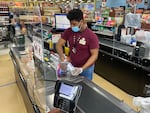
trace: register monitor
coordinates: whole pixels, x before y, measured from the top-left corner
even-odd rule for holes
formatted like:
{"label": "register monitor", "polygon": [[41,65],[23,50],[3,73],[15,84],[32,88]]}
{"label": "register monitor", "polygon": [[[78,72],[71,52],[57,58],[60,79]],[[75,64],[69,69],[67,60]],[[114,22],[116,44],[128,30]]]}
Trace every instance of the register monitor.
{"label": "register monitor", "polygon": [[70,27],[70,22],[67,18],[67,14],[55,14],[55,25],[56,31],[62,30],[62,31]]}

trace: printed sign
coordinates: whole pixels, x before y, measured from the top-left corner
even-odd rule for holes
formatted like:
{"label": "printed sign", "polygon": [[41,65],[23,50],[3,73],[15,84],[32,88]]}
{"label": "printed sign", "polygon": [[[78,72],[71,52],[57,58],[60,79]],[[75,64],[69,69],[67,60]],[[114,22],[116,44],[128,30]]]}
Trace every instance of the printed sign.
{"label": "printed sign", "polygon": [[61,38],[61,34],[53,34],[52,37],[52,41],[53,43],[57,43],[60,38]]}
{"label": "printed sign", "polygon": [[33,36],[33,42],[34,54],[39,60],[43,61],[43,43],[42,39],[39,38],[35,36]]}

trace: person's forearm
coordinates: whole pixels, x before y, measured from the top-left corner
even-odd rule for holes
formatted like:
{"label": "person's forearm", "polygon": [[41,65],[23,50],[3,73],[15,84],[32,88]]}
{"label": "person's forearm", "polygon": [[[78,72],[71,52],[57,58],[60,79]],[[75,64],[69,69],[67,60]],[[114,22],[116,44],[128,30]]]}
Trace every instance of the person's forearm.
{"label": "person's forearm", "polygon": [[56,45],[58,46],[56,46],[57,52],[59,54],[61,61],[65,61],[64,60],[63,47],[61,46]]}
{"label": "person's forearm", "polygon": [[94,64],[97,59],[98,55],[96,54],[97,55],[92,55],[88,60],[82,67],[83,70],[87,68],[93,64]]}
{"label": "person's forearm", "polygon": [[65,57],[64,59],[63,46],[65,45],[66,41],[64,39],[60,38],[59,41],[58,40],[56,47],[58,55],[59,54],[61,62],[62,61],[64,61]]}

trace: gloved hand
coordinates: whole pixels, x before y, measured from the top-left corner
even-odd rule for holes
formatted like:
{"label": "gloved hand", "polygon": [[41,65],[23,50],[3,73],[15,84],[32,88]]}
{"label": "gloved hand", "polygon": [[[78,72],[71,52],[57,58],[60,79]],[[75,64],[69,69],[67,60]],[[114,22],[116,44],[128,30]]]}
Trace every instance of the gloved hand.
{"label": "gloved hand", "polygon": [[74,67],[72,71],[71,69],[71,74],[74,76],[76,76],[83,72],[83,69],[78,67]]}
{"label": "gloved hand", "polygon": [[74,67],[71,63],[68,63],[67,67],[73,76],[76,76],[83,72],[83,69],[78,67]]}

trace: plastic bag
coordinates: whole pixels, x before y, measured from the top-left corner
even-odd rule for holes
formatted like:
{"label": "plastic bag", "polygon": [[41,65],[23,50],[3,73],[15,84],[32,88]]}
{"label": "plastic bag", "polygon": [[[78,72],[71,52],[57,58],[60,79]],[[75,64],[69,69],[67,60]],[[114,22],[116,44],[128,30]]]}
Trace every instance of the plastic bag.
{"label": "plastic bag", "polygon": [[68,65],[68,68],[71,73],[71,75],[76,76],[78,76],[81,72],[82,74],[83,69],[82,68],[74,67],[70,62]]}
{"label": "plastic bag", "polygon": [[150,97],[145,97],[147,98],[141,97],[136,97],[134,98],[133,99],[133,104],[136,106],[141,108],[140,113],[150,113]]}
{"label": "plastic bag", "polygon": [[149,31],[145,31],[145,38],[146,42],[145,44],[149,49],[150,47],[150,32]]}
{"label": "plastic bag", "polygon": [[137,40],[137,41],[145,43],[145,31],[143,30],[138,30],[137,32],[136,30],[135,36]]}
{"label": "plastic bag", "polygon": [[141,21],[141,15],[139,14],[128,13],[125,18],[125,26],[127,27],[140,28],[141,28],[141,24],[140,19]]}

